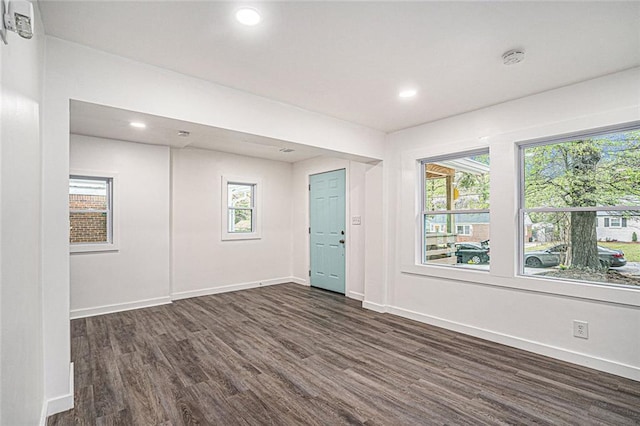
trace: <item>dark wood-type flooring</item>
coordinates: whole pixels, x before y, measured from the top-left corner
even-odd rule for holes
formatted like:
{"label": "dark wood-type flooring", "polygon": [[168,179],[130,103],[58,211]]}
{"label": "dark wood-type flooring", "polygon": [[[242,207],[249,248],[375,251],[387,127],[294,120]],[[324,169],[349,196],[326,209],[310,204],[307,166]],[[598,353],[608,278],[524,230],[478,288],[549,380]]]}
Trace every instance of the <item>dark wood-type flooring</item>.
{"label": "dark wood-type flooring", "polygon": [[335,294],[292,284],[286,284],[231,293],[189,299],[162,306],[75,320],[71,322],[72,358],[75,364],[75,409],[49,417],[47,425],[188,425],[326,425],[357,424],[376,425],[587,424],[640,425],[640,383],[386,314],[380,314],[360,308],[360,303]]}

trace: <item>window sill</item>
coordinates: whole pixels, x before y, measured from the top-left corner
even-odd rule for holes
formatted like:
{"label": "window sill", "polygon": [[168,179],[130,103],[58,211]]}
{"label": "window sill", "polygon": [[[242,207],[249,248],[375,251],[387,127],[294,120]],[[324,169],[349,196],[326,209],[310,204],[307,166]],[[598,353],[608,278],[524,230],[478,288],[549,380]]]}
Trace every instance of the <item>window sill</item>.
{"label": "window sill", "polygon": [[443,278],[463,281],[484,283],[485,279],[489,276],[490,271],[487,269],[475,269],[450,266],[446,266],[423,264],[416,264],[412,265],[402,265],[401,270],[402,273],[432,277]]}
{"label": "window sill", "polygon": [[250,240],[257,240],[261,239],[261,235],[258,233],[253,232],[255,233],[224,233],[221,238],[222,241],[229,241]]}
{"label": "window sill", "polygon": [[445,279],[451,281],[458,281],[478,285],[486,285],[520,291],[524,291],[611,303],[636,307],[640,307],[640,291],[636,288],[611,284],[602,284],[598,283],[547,279],[539,277],[515,274],[509,277],[492,275],[490,271],[462,269],[452,267],[416,264],[410,265],[401,265],[400,272],[406,274]]}
{"label": "window sill", "polygon": [[119,245],[112,243],[99,243],[95,244],[70,244],[70,254],[83,253],[113,252],[119,251]]}

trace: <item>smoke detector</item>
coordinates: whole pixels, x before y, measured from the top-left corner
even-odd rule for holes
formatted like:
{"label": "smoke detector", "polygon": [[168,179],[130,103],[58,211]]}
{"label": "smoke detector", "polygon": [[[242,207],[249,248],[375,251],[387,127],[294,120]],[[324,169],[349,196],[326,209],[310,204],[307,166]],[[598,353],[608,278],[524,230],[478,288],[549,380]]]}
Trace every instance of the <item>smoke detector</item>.
{"label": "smoke detector", "polygon": [[523,50],[516,49],[505,52],[502,56],[504,66],[505,65],[513,65],[521,62],[524,61],[524,57],[525,55],[524,50]]}

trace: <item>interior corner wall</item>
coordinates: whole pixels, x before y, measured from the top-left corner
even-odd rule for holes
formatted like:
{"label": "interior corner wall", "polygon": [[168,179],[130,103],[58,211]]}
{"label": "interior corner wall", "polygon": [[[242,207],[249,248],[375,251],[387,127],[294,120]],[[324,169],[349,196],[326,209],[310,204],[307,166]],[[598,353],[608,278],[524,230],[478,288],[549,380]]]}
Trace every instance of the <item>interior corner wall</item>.
{"label": "interior corner wall", "polygon": [[374,165],[367,165],[365,172],[365,201],[366,221],[364,221],[364,249],[365,253],[364,266],[364,294],[363,307],[384,313],[387,300],[387,262],[384,226],[386,222],[385,217],[386,212],[385,208],[387,197],[383,183],[384,164],[381,162]]}
{"label": "interior corner wall", "polygon": [[170,302],[170,240],[169,223],[170,147],[104,139],[71,134],[70,139],[70,169],[98,173],[112,173],[116,175],[114,214],[119,230],[117,237],[118,251],[110,251],[73,253],[70,257],[71,318],[118,311]]}
{"label": "interior corner wall", "polygon": [[[310,268],[309,225],[309,192],[308,187],[310,175],[341,169],[346,169],[346,196],[347,200],[346,225],[346,296],[360,300],[364,300],[365,254],[365,235],[364,228],[367,222],[365,211],[366,181],[365,176],[368,165],[362,163],[329,157],[318,157],[297,162],[293,166],[293,186],[292,191],[293,201],[293,275],[298,283],[310,285],[308,272]],[[353,225],[352,220],[357,215],[361,220],[361,225]]]}
{"label": "interior corner wall", "polygon": [[[396,314],[634,379],[640,381],[640,298],[637,290],[597,285],[588,285],[517,276],[515,271],[518,235],[517,226],[517,142],[640,120],[640,67],[630,70],[517,100],[390,134],[385,162],[384,190],[388,195],[385,212],[387,218],[386,245],[389,270],[389,293],[384,309]],[[491,149],[491,248],[492,264],[490,273],[453,270],[436,274],[435,268],[415,266],[415,246],[416,227],[417,161],[422,158],[486,147]],[[575,319],[589,321],[590,339],[573,338],[572,323]],[[415,267],[424,269],[416,274]]]}
{"label": "interior corner wall", "polygon": [[1,379],[0,400],[0,424],[7,425],[29,424],[36,425],[44,420],[47,405],[44,396],[43,306],[41,276],[41,161],[40,120],[44,42],[40,18],[37,13],[34,22],[34,37],[30,40],[20,38],[16,33],[8,32],[8,45],[0,44],[0,170],[0,327],[0,375]]}
{"label": "interior corner wall", "polygon": [[[359,300],[364,300],[365,292],[365,266],[366,252],[367,248],[365,244],[366,232],[365,233],[366,221],[368,217],[366,207],[366,191],[367,185],[366,172],[369,165],[359,162],[349,161],[349,182],[348,195],[349,207],[346,219],[347,228],[349,235],[346,240],[349,245],[348,250],[348,269],[346,296]],[[357,221],[359,217],[360,222]]]}

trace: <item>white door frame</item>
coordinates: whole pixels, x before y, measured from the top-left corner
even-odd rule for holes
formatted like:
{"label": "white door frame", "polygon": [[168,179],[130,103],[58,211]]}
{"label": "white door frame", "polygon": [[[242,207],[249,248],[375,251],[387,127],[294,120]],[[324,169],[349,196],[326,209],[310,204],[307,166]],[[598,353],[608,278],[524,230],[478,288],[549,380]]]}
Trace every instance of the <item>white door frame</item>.
{"label": "white door frame", "polygon": [[[310,183],[310,176],[317,174],[343,169],[345,170],[345,246],[345,296],[351,298],[350,293],[350,252],[352,244],[350,244],[351,223],[350,220],[350,167],[349,160],[335,159],[335,162],[330,165],[323,165],[312,168],[306,172],[306,178],[305,187],[308,188]],[[309,271],[311,267],[310,262],[310,235],[307,231],[305,234],[306,266],[306,270]],[[310,228],[310,199],[309,195],[310,191],[306,189],[305,206],[306,214],[305,221],[306,229]],[[306,285],[310,286],[310,278],[307,272],[307,276],[305,277]]]}

